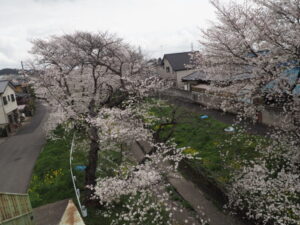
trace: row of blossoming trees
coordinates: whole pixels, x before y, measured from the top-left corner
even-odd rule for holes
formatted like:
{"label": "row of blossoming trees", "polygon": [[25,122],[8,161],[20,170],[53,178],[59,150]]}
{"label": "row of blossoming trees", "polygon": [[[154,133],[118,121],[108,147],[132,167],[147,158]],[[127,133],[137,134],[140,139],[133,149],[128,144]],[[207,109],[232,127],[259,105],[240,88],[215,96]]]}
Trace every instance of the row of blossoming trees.
{"label": "row of blossoming trees", "polygon": [[[163,217],[161,213],[170,210],[157,201],[151,201],[152,198],[168,201],[161,187],[166,184],[165,179],[167,175],[176,169],[180,160],[188,155],[182,155],[182,149],[178,149],[172,144],[160,143],[149,127],[155,119],[144,108],[138,107],[147,97],[160,89],[166,88],[168,84],[156,76],[153,69],[139,52],[119,38],[108,33],[97,33],[77,32],[72,34],[51,37],[45,40],[35,40],[31,51],[35,58],[32,64],[37,72],[36,89],[39,95],[48,101],[51,112],[49,120],[49,129],[53,129],[59,123],[66,121],[73,123],[73,128],[88,139],[89,146],[88,155],[88,163],[85,173],[85,205],[92,207],[103,206],[113,210],[114,204],[119,202],[122,197],[129,196],[128,202],[125,206],[126,210],[120,213],[113,223],[120,224],[128,223],[145,224],[149,218],[150,212],[151,224],[159,224],[170,223],[171,213]],[[120,162],[119,168],[114,168],[116,175],[102,178],[97,178],[97,169],[102,163],[98,158],[101,151],[119,149],[125,160]],[[152,149],[145,159],[138,163],[130,165],[126,164],[127,155],[131,153],[123,147],[134,141],[144,141],[150,143]]]}
{"label": "row of blossoming trees", "polygon": [[[218,20],[208,29],[202,31],[202,37],[200,41],[202,45],[202,50],[194,55],[195,62],[198,67],[209,75],[231,77],[242,74],[252,74],[248,85],[253,89],[247,92],[248,99],[261,98],[263,94],[261,90],[269,81],[278,80],[276,89],[264,96],[271,102],[280,102],[284,114],[295,115],[299,110],[296,101],[300,99],[292,92],[300,82],[299,72],[292,83],[287,79],[278,79],[284,71],[300,67],[300,0],[253,0],[245,1],[241,4],[232,2],[227,5],[220,4],[218,0],[210,0],[216,10]],[[244,165],[233,177],[229,195],[229,205],[258,223],[267,224],[299,224],[300,218],[300,163],[300,139],[299,126],[288,126],[288,130],[282,123],[282,130],[272,132],[268,138],[268,143],[257,146],[256,150],[260,156],[255,160],[248,162],[244,162]],[[255,117],[256,111],[263,110],[262,105],[258,106],[241,101],[234,106],[239,110],[240,118]],[[231,107],[229,101],[224,100],[223,108]],[[283,123],[286,121],[277,121]]]}
{"label": "row of blossoming trees", "polygon": [[[163,80],[158,79],[153,70],[140,53],[113,35],[106,33],[93,34],[84,32],[77,32],[73,34],[52,37],[47,40],[35,40],[32,52],[35,56],[34,65],[36,71],[40,71],[37,83],[54,110],[52,122],[73,121],[74,127],[85,133],[89,140],[88,163],[85,179],[86,189],[86,204],[90,205],[97,204],[110,206],[124,195],[136,196],[130,199],[138,203],[119,216],[125,221],[134,221],[134,224],[143,224],[143,219],[135,220],[139,218],[147,218],[144,209],[153,212],[160,212],[159,205],[145,204],[149,200],[150,190],[154,190],[164,182],[165,175],[176,169],[179,161],[184,157],[174,145],[159,142],[157,136],[149,128],[149,123],[155,119],[137,106],[150,94],[158,90],[162,90],[168,86]],[[217,10],[218,21],[205,31],[201,40],[202,50],[194,56],[195,64],[209,75],[234,77],[236,75],[247,73],[252,75],[250,79],[252,90],[248,92],[249,98],[262,97],[261,88],[270,81],[278,78],[283,71],[300,66],[300,0],[249,0],[242,4],[232,3],[225,8],[216,1],[211,1]],[[256,147],[259,157],[255,160],[243,162],[242,167],[233,177],[229,194],[229,206],[261,224],[299,224],[300,204],[299,127],[295,126],[292,130],[282,130],[271,134],[264,143]],[[123,150],[123,144],[142,140],[149,142],[153,149],[147,159],[138,164],[126,169],[126,173],[119,171],[118,176],[97,179],[96,173],[98,164],[98,152],[119,146],[123,154],[129,153]],[[292,95],[292,91],[299,80],[299,76],[292,86],[286,79],[279,82],[277,93],[265,96],[275,101],[283,96]],[[256,105],[239,101],[240,117],[248,117],[260,110]],[[296,111],[294,101],[285,101],[281,107],[287,112]],[[223,108],[230,107],[230,101],[224,100]],[[158,214],[153,222],[162,223],[161,218]],[[158,191],[157,196],[165,197]],[[233,138],[239,138],[238,134]],[[137,202],[137,192],[139,197]]]}

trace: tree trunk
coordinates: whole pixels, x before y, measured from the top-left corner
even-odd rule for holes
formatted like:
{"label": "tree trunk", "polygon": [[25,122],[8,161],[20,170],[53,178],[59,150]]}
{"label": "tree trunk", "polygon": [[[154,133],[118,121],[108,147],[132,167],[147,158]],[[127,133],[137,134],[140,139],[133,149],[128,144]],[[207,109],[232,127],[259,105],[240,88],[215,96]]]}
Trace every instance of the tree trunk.
{"label": "tree trunk", "polygon": [[[99,141],[98,128],[92,125],[91,126],[89,130],[90,145],[90,149],[88,155],[88,165],[85,172],[85,205],[88,206],[92,206],[99,205],[99,201],[98,200],[94,198],[94,190],[93,188],[96,184],[96,173],[98,162]],[[96,117],[95,106],[95,101],[96,100],[92,99],[89,105],[89,114],[91,118]]]}

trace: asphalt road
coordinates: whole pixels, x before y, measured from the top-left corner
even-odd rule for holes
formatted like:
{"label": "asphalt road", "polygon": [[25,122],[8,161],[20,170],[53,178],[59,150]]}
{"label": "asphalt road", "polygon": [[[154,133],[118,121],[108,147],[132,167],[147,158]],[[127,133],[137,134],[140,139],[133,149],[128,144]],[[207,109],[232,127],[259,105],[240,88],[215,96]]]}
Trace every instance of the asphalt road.
{"label": "asphalt road", "polygon": [[10,137],[4,142],[0,146],[0,192],[21,193],[26,193],[28,188],[29,183],[31,178],[33,168],[36,160],[45,142],[45,135],[43,131],[43,124],[46,119],[47,115],[47,111],[46,106],[41,104],[37,104],[37,110],[30,123],[21,128],[15,135]]}

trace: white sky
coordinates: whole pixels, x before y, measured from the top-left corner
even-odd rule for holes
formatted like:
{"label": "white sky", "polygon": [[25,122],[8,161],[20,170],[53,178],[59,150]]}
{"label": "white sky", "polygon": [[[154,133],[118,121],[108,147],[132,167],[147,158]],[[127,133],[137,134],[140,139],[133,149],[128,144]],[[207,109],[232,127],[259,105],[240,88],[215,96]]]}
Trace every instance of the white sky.
{"label": "white sky", "polygon": [[185,51],[190,51],[192,42],[195,50],[199,47],[197,40],[199,39],[200,29],[208,26],[208,21],[215,19],[214,10],[207,0],[0,0],[0,69],[8,67],[20,67],[20,60],[26,60],[29,56],[28,52],[31,47],[30,40],[37,38],[44,38],[49,36],[72,32],[78,30],[95,32],[100,31],[107,31],[115,33],[126,41],[136,46],[141,46],[143,52],[149,57],[161,57],[165,53]]}

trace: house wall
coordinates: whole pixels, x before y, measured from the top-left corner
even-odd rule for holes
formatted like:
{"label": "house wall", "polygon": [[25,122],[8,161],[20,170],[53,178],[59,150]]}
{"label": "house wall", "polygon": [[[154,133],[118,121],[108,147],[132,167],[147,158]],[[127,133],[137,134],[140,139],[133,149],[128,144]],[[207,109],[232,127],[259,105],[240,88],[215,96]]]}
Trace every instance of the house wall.
{"label": "house wall", "polygon": [[176,71],[177,87],[181,89],[184,89],[184,82],[182,82],[182,78],[196,71],[197,70],[184,70],[180,71]]}
{"label": "house wall", "polygon": [[156,70],[157,70],[158,75],[162,78],[172,82],[174,87],[176,86],[176,75],[173,71],[169,62],[167,61],[169,60],[164,59],[164,65],[169,66],[170,68],[170,72],[166,72],[166,67],[164,66],[157,66]]}
{"label": "house wall", "polygon": [[[197,70],[190,70],[174,71],[171,65],[167,59],[164,59],[163,64],[164,62],[164,66],[159,68],[158,67],[158,72],[160,75],[162,77],[166,79],[174,79],[175,82],[176,80],[176,87],[182,89],[183,91],[184,87],[184,84],[181,79],[186,76]],[[169,72],[167,72],[167,67],[171,68]]]}
{"label": "house wall", "polygon": [[[164,59],[163,63],[164,61],[164,70],[166,73],[174,74],[175,71],[173,69],[171,65],[167,59]],[[171,68],[170,69],[170,70],[171,71],[167,72],[167,67]]]}
{"label": "house wall", "polygon": [[[4,105],[4,110],[6,114],[7,114],[11,112],[16,109],[17,109],[17,103],[15,93],[13,89],[9,86],[8,86],[5,91],[2,95],[2,97],[7,96],[11,96],[11,94],[13,94],[15,98],[15,101],[12,101],[12,99],[8,100],[8,97],[7,100],[8,104],[6,105]],[[2,98],[2,102],[3,104],[3,100]]]}
{"label": "house wall", "polygon": [[4,110],[3,100],[2,99],[3,95],[1,93],[0,96],[0,128],[3,128],[3,126],[1,126],[3,124],[7,124],[8,122],[6,114]]}

